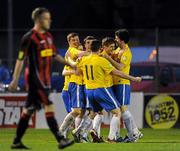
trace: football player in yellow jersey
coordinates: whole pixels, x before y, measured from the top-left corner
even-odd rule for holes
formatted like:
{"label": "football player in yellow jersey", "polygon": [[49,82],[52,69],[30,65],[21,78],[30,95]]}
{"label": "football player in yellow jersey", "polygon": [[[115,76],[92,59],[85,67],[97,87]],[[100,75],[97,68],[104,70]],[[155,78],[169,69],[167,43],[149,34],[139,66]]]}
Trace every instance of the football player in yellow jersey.
{"label": "football player in yellow jersey", "polygon": [[[102,39],[102,48],[100,54],[101,56],[102,54],[102,56],[106,54],[107,55],[112,55],[110,54],[114,51],[112,50],[115,50],[115,40],[113,38],[109,37],[106,37]],[[98,136],[100,140],[99,140],[100,142],[104,140],[101,139],[101,133],[100,135],[101,129],[101,125],[103,118],[103,112],[98,112],[94,118],[93,123],[93,128],[97,133]],[[107,74],[106,76],[105,74],[105,88],[110,89],[108,90],[113,91],[112,87],[113,85],[113,79],[111,74]],[[93,139],[95,143],[96,139],[97,140],[96,138],[98,137],[95,137],[95,140]],[[93,135],[91,136],[93,137]],[[92,134],[92,131],[91,132]]]}
{"label": "football player in yellow jersey", "polygon": [[[115,44],[116,46],[115,41],[113,38],[109,37],[105,37],[102,41],[102,50],[101,54],[102,56],[106,55],[111,56],[111,55],[115,49]],[[113,78],[111,74],[107,74],[105,77],[105,80],[106,88],[108,88],[113,86]]]}
{"label": "football player in yellow jersey", "polygon": [[[131,113],[128,111],[127,106],[130,105],[130,93],[131,91],[130,86],[130,82],[129,80],[120,78],[116,76],[114,76],[114,91],[118,101],[120,103],[121,107],[122,117],[124,121],[125,125],[126,128],[128,132],[128,136],[123,140],[126,142],[134,142],[136,141],[144,135],[138,130],[138,129],[135,122],[133,117]],[[112,64],[120,69],[120,71],[121,71],[126,74],[129,74],[130,70],[130,66],[132,58],[132,54],[130,49],[128,45],[129,39],[129,34],[127,30],[125,29],[121,29],[117,31],[116,30],[115,35],[116,41],[119,47],[117,48],[116,52],[117,54],[116,55],[117,57],[113,58],[116,60],[112,60],[112,58],[108,56],[105,57],[112,63]]]}
{"label": "football player in yellow jersey", "polygon": [[[78,117],[82,119],[83,118],[82,122],[80,123],[78,127],[77,127],[72,131],[72,135],[73,135],[75,140],[77,141],[75,142],[90,142],[89,138],[88,137],[88,133],[90,130],[92,126],[92,120],[89,118],[92,118],[93,119],[95,115],[94,114],[91,110],[91,107],[89,105],[89,101],[86,96],[86,110],[82,110],[85,112],[81,112],[83,113]],[[83,40],[84,50],[87,52],[91,52],[91,41],[95,39],[93,36],[88,36]],[[86,82],[84,78],[83,79],[83,85],[85,85],[85,83]],[[84,87],[84,94],[86,90],[85,91],[85,86]],[[78,60],[82,57],[80,57],[76,60]]]}
{"label": "football player in yellow jersey", "polygon": [[[72,74],[75,74],[75,69],[71,69],[69,66],[65,66],[63,70],[62,75],[65,77],[64,80],[65,78],[64,82],[64,86],[62,92],[62,97],[67,113],[70,113],[71,111],[71,107],[70,94],[68,90],[68,88],[70,77]],[[63,134],[66,139],[67,137],[67,135],[71,127],[70,128],[65,130]]]}
{"label": "football player in yellow jersey", "polygon": [[[81,115],[86,108],[86,100],[84,91],[83,80],[82,75],[76,72],[72,74],[71,75],[69,80],[68,91],[70,95],[70,101],[72,110],[65,118],[62,124],[59,129],[60,131],[60,132],[64,133],[70,126],[75,120],[75,123],[76,127],[79,125],[82,119],[77,116],[81,116]],[[79,37],[77,33],[71,33],[67,35],[67,40],[69,44],[69,46],[68,50],[66,54],[71,60],[76,61],[77,58],[87,54],[87,52],[79,50],[78,48],[80,45]]]}
{"label": "football player in yellow jersey", "polygon": [[[93,129],[98,132],[98,135],[99,139],[97,139],[97,136],[94,140],[93,138],[93,142],[103,142],[103,141],[100,136],[100,127],[102,122],[103,116],[102,112],[100,112],[96,113],[96,115],[92,112],[90,110],[90,114],[89,119],[87,116],[85,121],[83,119],[84,123],[82,122],[79,127],[72,131],[73,135],[77,135],[87,134],[86,132],[90,130],[91,129],[85,129],[89,127],[90,127],[90,120],[94,119],[93,122]],[[115,42],[113,38],[105,38],[102,43],[103,43],[104,52],[101,53],[111,53],[111,51],[115,49]],[[95,38],[92,36],[87,36],[84,40],[84,46],[86,51],[91,52],[91,43]],[[112,76],[108,74],[107,75],[105,80],[106,86],[107,88],[111,87],[113,84]],[[89,103],[88,97],[86,100],[87,104],[87,109],[90,108]],[[81,137],[83,136],[79,137],[81,140],[85,140],[86,137]],[[87,124],[88,122],[89,124],[89,125]],[[84,79],[85,81],[85,78]]]}
{"label": "football player in yellow jersey", "polygon": [[[142,80],[138,77],[134,77],[123,73],[114,68],[110,62],[104,58],[98,55],[98,51],[100,50],[101,44],[98,40],[93,40],[91,44],[92,55],[82,57],[78,65],[78,67],[82,70],[84,78],[86,79],[86,94],[89,100],[91,106],[94,112],[98,112],[103,110],[101,109],[105,109],[106,111],[110,111],[113,115],[110,125],[110,130],[108,138],[109,141],[115,141],[116,137],[116,135],[120,121],[120,111],[119,106],[120,106],[113,92],[107,88],[106,87],[105,82],[105,78],[106,74],[110,74],[114,75],[134,81],[139,82]],[[97,132],[94,131],[94,136],[97,136]]]}
{"label": "football player in yellow jersey", "polygon": [[[73,136],[77,138],[78,137],[79,137],[79,141],[82,142],[89,142],[89,140],[87,136],[89,131],[91,130],[92,126],[93,123],[93,127],[97,127],[97,125],[101,125],[100,124],[96,124],[100,122],[101,124],[102,119],[102,113],[96,115],[91,109],[91,106],[88,105],[90,105],[87,96],[86,97],[86,108],[88,112],[89,113],[84,115],[84,119],[81,123],[78,128],[74,129],[72,132]],[[85,51],[90,52],[91,52],[91,44],[92,40],[96,39],[92,36],[87,36],[84,40],[84,45]],[[101,142],[103,141],[102,139],[94,140],[93,138],[93,142]],[[84,83],[85,85],[85,80],[87,79],[83,78]],[[92,123],[93,118],[94,120]],[[100,137],[100,132],[99,134]],[[100,131],[100,127],[99,130]],[[86,89],[85,90],[86,92]]]}

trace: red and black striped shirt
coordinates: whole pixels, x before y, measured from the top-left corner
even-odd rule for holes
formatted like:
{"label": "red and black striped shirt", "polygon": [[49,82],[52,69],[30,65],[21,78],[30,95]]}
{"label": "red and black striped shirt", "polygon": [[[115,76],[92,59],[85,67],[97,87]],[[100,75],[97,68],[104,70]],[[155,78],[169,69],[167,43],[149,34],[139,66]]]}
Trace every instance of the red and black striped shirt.
{"label": "red and black striped shirt", "polygon": [[56,55],[56,48],[53,42],[53,38],[51,34],[48,32],[42,34],[33,29],[24,35],[21,41],[18,59],[23,61],[24,57],[27,57],[29,65],[29,75],[28,79],[29,83],[29,86],[31,86],[31,84],[42,87],[46,88],[51,86],[51,69],[52,57]]}

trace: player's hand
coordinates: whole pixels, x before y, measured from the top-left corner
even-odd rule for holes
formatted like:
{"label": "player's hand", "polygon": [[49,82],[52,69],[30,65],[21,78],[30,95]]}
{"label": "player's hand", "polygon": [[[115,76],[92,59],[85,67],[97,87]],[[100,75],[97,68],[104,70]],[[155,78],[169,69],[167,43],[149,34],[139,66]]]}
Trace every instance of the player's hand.
{"label": "player's hand", "polygon": [[140,77],[135,77],[135,80],[134,81],[138,83],[142,81],[142,78]]}
{"label": "player's hand", "polygon": [[75,71],[75,73],[77,76],[81,75],[81,70],[79,70],[78,67]]}
{"label": "player's hand", "polygon": [[8,90],[11,91],[16,91],[17,90],[18,82],[19,81],[14,80],[13,79],[9,85]]}

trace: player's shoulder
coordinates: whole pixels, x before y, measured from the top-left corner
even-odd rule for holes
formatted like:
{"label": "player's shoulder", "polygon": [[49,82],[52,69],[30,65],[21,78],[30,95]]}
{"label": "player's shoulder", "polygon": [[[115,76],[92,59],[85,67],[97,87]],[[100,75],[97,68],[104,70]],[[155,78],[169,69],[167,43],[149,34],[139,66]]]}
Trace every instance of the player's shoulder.
{"label": "player's shoulder", "polygon": [[31,38],[33,34],[33,31],[31,30],[29,30],[29,31],[25,33],[22,37],[23,41],[24,40],[32,39]]}
{"label": "player's shoulder", "polygon": [[53,38],[52,34],[51,33],[47,31],[46,34],[48,37]]}
{"label": "player's shoulder", "polygon": [[88,60],[90,58],[87,56],[81,56],[83,57],[78,57],[77,60],[78,62],[82,62]]}
{"label": "player's shoulder", "polygon": [[109,61],[105,58],[102,56],[97,56],[97,62],[99,62],[99,65],[103,65],[104,63],[108,63]]}
{"label": "player's shoulder", "polygon": [[126,44],[126,48],[127,52],[126,50],[127,53],[131,53],[131,50],[128,44]]}
{"label": "player's shoulder", "polygon": [[32,37],[33,33],[31,29],[30,31],[26,32],[22,37],[20,43],[22,45],[24,45],[30,42],[31,40],[32,42]]}
{"label": "player's shoulder", "polygon": [[70,51],[77,51],[78,49],[74,47],[69,47],[68,50],[68,51],[72,52]]}

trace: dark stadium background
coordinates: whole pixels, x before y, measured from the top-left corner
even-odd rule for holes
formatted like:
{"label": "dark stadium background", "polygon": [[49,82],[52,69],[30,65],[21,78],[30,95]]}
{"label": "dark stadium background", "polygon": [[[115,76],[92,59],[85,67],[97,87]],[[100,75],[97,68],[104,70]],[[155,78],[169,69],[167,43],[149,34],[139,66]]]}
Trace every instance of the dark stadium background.
{"label": "dark stadium background", "polygon": [[[158,29],[158,44],[162,46],[179,46],[180,32],[179,28],[180,26],[180,8],[179,10],[180,1],[164,0],[147,0],[149,1],[141,0],[0,0],[0,59],[5,61],[9,69],[12,71],[15,60],[17,56],[18,47],[21,36],[33,26],[31,19],[31,13],[34,8],[39,7],[46,7],[52,12],[52,33],[55,38],[55,42],[57,45],[59,53],[64,54],[67,47],[66,37],[67,33],[74,31],[79,33],[81,40],[87,35],[93,35],[100,39],[105,36],[113,36],[115,29],[127,27],[130,31],[132,39],[130,45],[133,46],[156,46],[156,29]],[[58,87],[59,91],[62,87],[62,77],[60,75],[62,69],[62,65],[54,64],[54,76],[58,79],[52,79],[55,81],[59,80]],[[8,19],[9,14],[8,11],[11,3],[12,5],[12,20]],[[143,54],[138,56],[142,58]]]}

